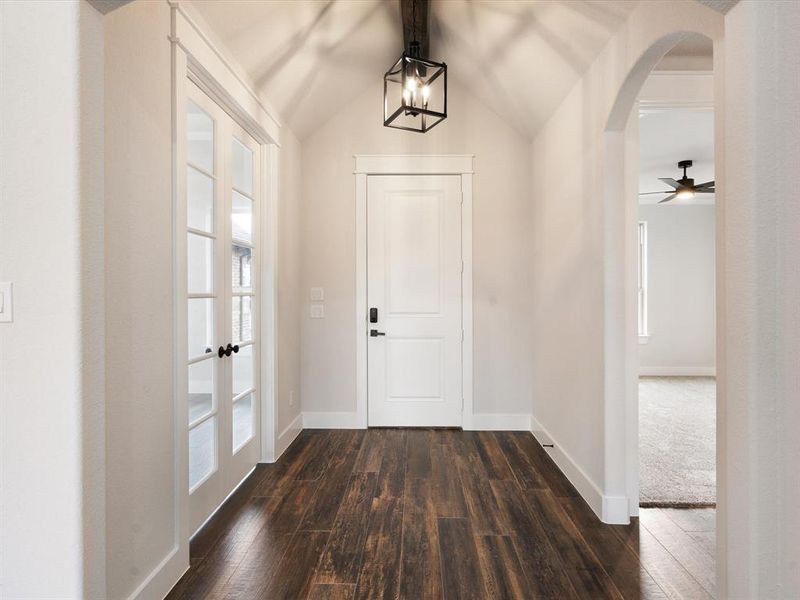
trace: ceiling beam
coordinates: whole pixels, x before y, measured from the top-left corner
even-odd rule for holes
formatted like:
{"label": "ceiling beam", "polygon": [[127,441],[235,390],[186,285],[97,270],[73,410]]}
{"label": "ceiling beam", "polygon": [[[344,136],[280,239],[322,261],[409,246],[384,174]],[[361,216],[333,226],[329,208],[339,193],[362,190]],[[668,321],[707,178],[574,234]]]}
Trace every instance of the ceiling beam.
{"label": "ceiling beam", "polygon": [[[421,53],[423,57],[429,57],[429,30],[428,25],[429,17],[429,0],[400,0],[402,21],[403,21],[403,36],[405,49],[408,49],[409,42],[414,41],[418,41],[421,46]],[[416,12],[416,19],[413,17]]]}

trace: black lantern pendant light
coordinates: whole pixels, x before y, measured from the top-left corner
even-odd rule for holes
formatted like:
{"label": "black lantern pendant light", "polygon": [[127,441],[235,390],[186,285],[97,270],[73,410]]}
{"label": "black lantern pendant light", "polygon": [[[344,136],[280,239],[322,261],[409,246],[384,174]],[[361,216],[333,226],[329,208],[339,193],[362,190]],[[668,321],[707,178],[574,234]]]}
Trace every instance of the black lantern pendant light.
{"label": "black lantern pendant light", "polygon": [[[404,24],[404,37],[408,39],[407,48],[398,60],[384,76],[384,126],[424,133],[442,121],[447,117],[447,64],[432,61],[422,56],[423,48],[427,48],[427,0],[401,0]],[[417,21],[418,17],[417,2],[424,2],[423,31],[424,41],[418,40]]]}

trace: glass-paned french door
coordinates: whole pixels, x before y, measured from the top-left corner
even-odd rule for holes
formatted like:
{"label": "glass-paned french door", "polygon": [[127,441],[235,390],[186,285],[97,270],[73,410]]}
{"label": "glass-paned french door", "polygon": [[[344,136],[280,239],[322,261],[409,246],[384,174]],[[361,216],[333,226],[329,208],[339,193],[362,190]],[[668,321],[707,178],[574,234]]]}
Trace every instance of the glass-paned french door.
{"label": "glass-paned french door", "polygon": [[186,112],[185,185],[186,265],[186,322],[188,335],[186,365],[188,403],[188,451],[189,461],[190,527],[193,532],[204,522],[256,463],[260,455],[259,381],[258,276],[258,225],[261,161],[259,144],[218,105],[193,83],[189,83]]}

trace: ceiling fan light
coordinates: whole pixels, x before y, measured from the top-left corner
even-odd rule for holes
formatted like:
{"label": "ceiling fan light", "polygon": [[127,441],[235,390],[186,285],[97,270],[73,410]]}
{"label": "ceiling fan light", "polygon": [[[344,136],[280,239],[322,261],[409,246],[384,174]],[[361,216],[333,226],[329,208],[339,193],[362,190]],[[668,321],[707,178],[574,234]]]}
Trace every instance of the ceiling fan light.
{"label": "ceiling fan light", "polygon": [[688,189],[684,189],[676,192],[676,198],[682,200],[692,200],[695,196],[695,191]]}

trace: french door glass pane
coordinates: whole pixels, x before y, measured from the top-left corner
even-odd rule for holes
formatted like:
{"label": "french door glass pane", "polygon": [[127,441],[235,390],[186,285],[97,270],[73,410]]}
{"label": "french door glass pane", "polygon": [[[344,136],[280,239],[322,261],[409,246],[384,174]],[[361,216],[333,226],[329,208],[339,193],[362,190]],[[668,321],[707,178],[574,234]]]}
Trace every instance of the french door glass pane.
{"label": "french door glass pane", "polygon": [[239,394],[253,388],[254,387],[253,358],[253,345],[248,345],[240,348],[239,353],[233,354],[232,371],[233,376],[232,387],[232,392],[234,397]]}
{"label": "french door glass pane", "polygon": [[253,196],[253,151],[234,138],[232,145],[232,160],[233,186],[240,191],[250,196]]}
{"label": "french door glass pane", "polygon": [[215,373],[215,359],[208,359],[189,365],[188,372],[189,410],[188,422],[191,423],[208,414],[213,411],[214,407]]}
{"label": "french door glass pane", "polygon": [[232,195],[232,210],[231,214],[232,238],[248,242],[252,242],[252,223],[253,203],[249,198],[233,190]]}
{"label": "french door glass pane", "polygon": [[232,333],[234,342],[251,341],[253,337],[252,328],[252,297],[248,296],[234,296],[232,299]]}
{"label": "french door glass pane", "polygon": [[187,263],[188,279],[188,293],[211,293],[213,288],[213,239],[190,233],[188,235],[188,259]]}
{"label": "french door glass pane", "polygon": [[194,358],[213,351],[214,311],[214,299],[199,298],[201,299],[188,299],[188,358]]}
{"label": "french door glass pane", "polygon": [[189,431],[189,484],[190,490],[216,469],[216,417],[212,417]]}
{"label": "french door glass pane", "polygon": [[253,394],[249,394],[236,402],[233,407],[232,444],[234,452],[253,436]]}
{"label": "french door glass pane", "polygon": [[213,233],[214,210],[214,180],[207,175],[188,166],[187,171],[187,223],[190,228]]}
{"label": "french door glass pane", "polygon": [[192,164],[210,173],[214,173],[214,120],[198,106],[190,101],[188,105],[187,118],[187,161]]}
{"label": "french door glass pane", "polygon": [[234,291],[251,291],[252,282],[251,277],[252,249],[248,247],[233,244],[232,249],[232,286]]}

